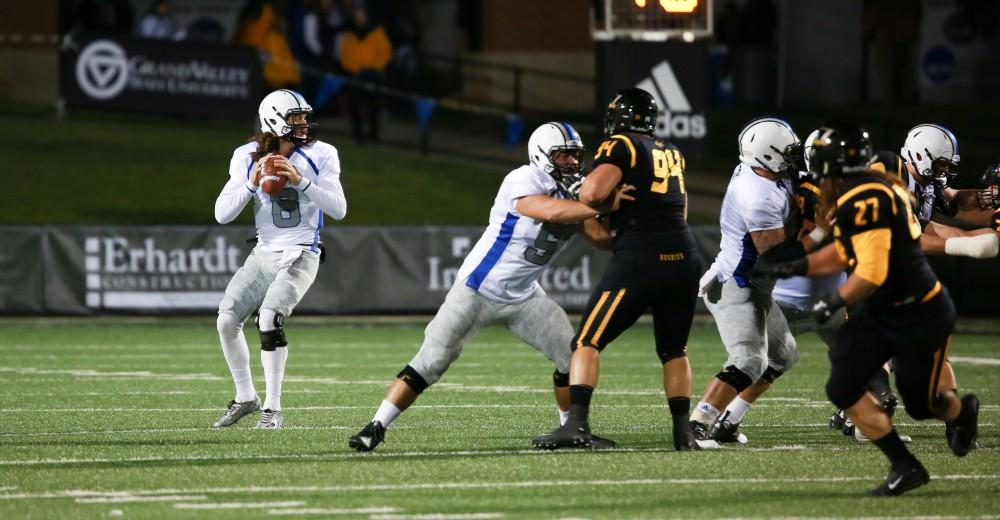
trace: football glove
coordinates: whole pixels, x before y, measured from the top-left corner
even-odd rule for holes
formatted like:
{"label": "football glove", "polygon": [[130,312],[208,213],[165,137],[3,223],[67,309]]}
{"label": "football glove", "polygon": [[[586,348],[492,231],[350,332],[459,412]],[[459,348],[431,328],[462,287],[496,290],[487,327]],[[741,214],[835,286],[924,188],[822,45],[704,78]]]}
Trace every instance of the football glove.
{"label": "football glove", "polygon": [[826,297],[821,299],[814,304],[811,310],[812,315],[817,322],[822,325],[829,321],[838,310],[845,306],[845,303],[839,294],[838,290]]}
{"label": "football glove", "polygon": [[584,176],[577,176],[572,183],[565,187],[566,194],[573,200],[579,200],[579,194],[584,180]]}

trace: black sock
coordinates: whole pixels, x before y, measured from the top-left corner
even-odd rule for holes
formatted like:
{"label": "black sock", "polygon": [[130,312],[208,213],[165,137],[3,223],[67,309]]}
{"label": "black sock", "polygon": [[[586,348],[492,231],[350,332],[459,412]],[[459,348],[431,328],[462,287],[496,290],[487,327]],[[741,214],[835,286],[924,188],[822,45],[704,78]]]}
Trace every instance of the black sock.
{"label": "black sock", "polygon": [[593,392],[593,388],[587,385],[570,385],[570,400],[571,400],[569,420],[580,424],[589,422],[589,406]]}
{"label": "black sock", "polygon": [[893,468],[897,468],[901,466],[912,467],[921,465],[906,447],[902,441],[894,428],[889,433],[880,439],[874,441],[874,443],[889,459]]}
{"label": "black sock", "polygon": [[673,397],[668,399],[668,404],[670,411],[675,432],[682,431],[680,427],[686,424],[689,420],[690,398],[686,397]]}

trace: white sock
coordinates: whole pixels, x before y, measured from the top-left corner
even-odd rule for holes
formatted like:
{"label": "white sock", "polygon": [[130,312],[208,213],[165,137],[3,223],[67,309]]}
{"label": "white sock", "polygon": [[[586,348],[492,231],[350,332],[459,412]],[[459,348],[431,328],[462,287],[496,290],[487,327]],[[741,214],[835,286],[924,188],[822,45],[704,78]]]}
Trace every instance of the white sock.
{"label": "white sock", "polygon": [[387,400],[383,400],[380,405],[373,419],[373,422],[380,422],[384,427],[388,428],[393,421],[403,412],[395,405]]}
{"label": "white sock", "polygon": [[728,415],[727,419],[730,424],[736,424],[740,423],[748,410],[753,405],[738,396],[725,408]]}
{"label": "white sock", "polygon": [[691,416],[691,420],[705,425],[710,426],[714,423],[720,414],[719,410],[710,404],[700,400]]}
{"label": "white sock", "polygon": [[272,351],[261,351],[261,360],[264,368],[266,387],[266,396],[263,408],[277,411],[281,410],[281,397],[282,385],[288,353],[287,347],[279,347]]}
{"label": "white sock", "polygon": [[221,346],[235,385],[236,391],[235,402],[246,402],[256,399],[256,392],[254,387],[250,370],[250,359],[248,346],[242,330],[242,323],[238,323],[235,317],[220,315],[219,324],[219,334]]}
{"label": "white sock", "polygon": [[565,425],[570,415],[570,414],[569,410],[564,411],[560,409],[557,408],[557,409],[559,416],[560,426]]}

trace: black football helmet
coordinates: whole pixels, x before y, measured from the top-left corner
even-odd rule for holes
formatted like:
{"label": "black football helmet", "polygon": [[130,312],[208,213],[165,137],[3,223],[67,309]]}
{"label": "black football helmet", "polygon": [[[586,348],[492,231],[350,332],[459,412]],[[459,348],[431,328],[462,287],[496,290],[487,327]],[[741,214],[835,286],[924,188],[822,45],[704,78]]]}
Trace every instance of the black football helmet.
{"label": "black football helmet", "polygon": [[658,108],[655,100],[647,91],[634,87],[621,90],[609,102],[605,118],[604,124],[605,135],[610,135],[622,132],[631,132],[652,135],[655,129],[658,115]]}
{"label": "black football helmet", "polygon": [[985,210],[990,209],[996,209],[1000,208],[1000,158],[995,158],[987,167],[981,178],[983,188],[978,194],[980,208]]}
{"label": "black football helmet", "polygon": [[815,178],[820,179],[831,176],[849,175],[866,171],[873,154],[872,145],[867,131],[858,125],[838,123],[823,126],[816,131],[816,137],[812,143],[805,143],[806,154],[810,155],[806,159],[811,172]]}

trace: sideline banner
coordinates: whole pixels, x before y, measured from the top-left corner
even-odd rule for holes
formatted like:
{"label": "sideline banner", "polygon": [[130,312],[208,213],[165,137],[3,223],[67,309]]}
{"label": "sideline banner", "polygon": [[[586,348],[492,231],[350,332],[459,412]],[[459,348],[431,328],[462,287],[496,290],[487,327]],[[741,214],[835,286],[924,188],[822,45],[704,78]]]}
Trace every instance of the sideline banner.
{"label": "sideline banner", "polygon": [[179,115],[244,117],[255,111],[261,95],[262,76],[259,56],[254,48],[244,46],[176,41],[144,39],[86,33],[73,34],[60,52],[60,94],[69,105],[123,110],[146,113]]}
{"label": "sideline banner", "polygon": [[[42,229],[50,248],[43,262],[23,262],[44,280],[44,300],[39,312],[68,314],[140,313],[144,314],[210,312],[216,309],[231,278],[253,246],[245,241],[254,231],[245,226],[115,226],[51,226]],[[311,313],[433,313],[442,302],[463,260],[484,229],[480,227],[343,227],[324,228],[322,239],[327,248],[327,260],[297,311]],[[541,282],[552,298],[572,312],[583,309],[610,256],[575,237],[551,263]]]}

